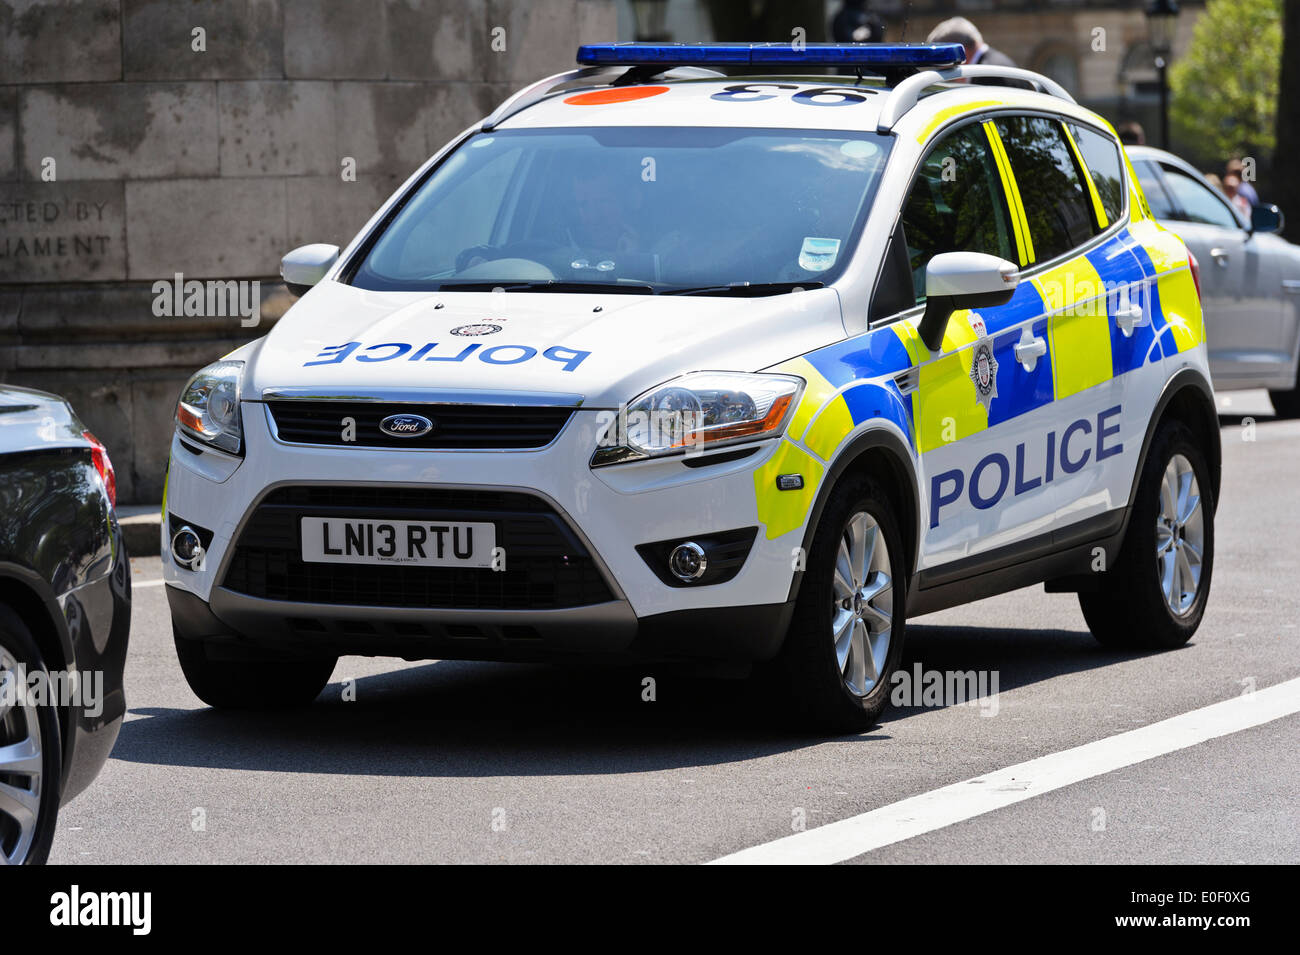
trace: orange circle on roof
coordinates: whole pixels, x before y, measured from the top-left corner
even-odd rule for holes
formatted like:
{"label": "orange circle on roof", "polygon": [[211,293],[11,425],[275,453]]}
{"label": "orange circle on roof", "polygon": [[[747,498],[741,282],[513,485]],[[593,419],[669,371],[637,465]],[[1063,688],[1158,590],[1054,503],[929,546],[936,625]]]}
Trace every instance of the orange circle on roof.
{"label": "orange circle on roof", "polygon": [[572,105],[602,105],[629,102],[647,98],[667,92],[669,88],[665,86],[642,86],[634,87],[604,89],[574,95],[564,99],[564,103]]}

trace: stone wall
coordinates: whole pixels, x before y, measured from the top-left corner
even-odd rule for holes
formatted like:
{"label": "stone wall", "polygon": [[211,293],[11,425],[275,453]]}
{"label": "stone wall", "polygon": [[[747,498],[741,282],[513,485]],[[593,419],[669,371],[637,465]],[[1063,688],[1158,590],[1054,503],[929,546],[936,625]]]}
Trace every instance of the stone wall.
{"label": "stone wall", "polygon": [[[118,472],[120,501],[141,504],[159,500],[175,399],[188,374],[265,330],[292,301],[277,280],[279,256],[306,241],[346,243],[386,197],[436,149],[523,84],[572,66],[577,43],[618,37],[614,0],[3,0],[0,4],[0,380],[62,393],[109,448]],[[187,279],[261,279],[262,325],[243,329],[238,318],[155,318],[152,283],[180,273]]]}

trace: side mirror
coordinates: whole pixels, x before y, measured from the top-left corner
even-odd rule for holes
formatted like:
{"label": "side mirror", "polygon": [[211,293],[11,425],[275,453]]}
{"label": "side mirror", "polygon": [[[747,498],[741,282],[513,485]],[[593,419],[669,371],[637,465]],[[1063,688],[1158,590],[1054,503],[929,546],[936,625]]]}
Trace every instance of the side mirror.
{"label": "side mirror", "polygon": [[317,243],[299,247],[286,254],[281,261],[280,274],[291,292],[298,296],[305,294],[309,289],[323,279],[338,258],[340,250],[336,245]]}
{"label": "side mirror", "polygon": [[990,307],[1004,304],[1011,299],[1019,282],[1019,270],[1015,264],[993,255],[974,252],[950,252],[936,255],[929,260],[926,269],[926,308],[918,327],[921,339],[932,352],[940,350],[949,318],[955,310]]}
{"label": "side mirror", "polygon": [[1254,206],[1251,211],[1251,233],[1276,233],[1281,232],[1284,226],[1284,218],[1283,214],[1277,205],[1260,203]]}

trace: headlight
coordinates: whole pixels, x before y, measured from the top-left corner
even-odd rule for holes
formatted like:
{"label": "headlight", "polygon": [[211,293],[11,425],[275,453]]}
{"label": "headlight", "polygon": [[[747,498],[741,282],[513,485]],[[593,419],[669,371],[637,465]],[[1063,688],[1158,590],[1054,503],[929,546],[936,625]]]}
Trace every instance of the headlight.
{"label": "headlight", "polygon": [[696,372],[666,383],[632,400],[606,428],[591,463],[593,467],[654,456],[685,453],[724,444],[781,436],[804,382],[798,376],[717,372]]}
{"label": "headlight", "polygon": [[185,435],[234,454],[240,453],[242,442],[242,424],[239,404],[240,396],[240,381],[244,365],[243,361],[218,361],[201,370],[191,379],[182,392],[176,411],[176,424]]}

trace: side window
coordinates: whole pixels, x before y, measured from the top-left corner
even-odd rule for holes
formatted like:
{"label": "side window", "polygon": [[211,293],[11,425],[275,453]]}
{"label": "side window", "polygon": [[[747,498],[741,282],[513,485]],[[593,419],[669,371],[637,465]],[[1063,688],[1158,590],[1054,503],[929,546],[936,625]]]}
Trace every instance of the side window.
{"label": "side window", "polygon": [[1110,223],[1114,223],[1121,216],[1124,206],[1124,180],[1118,144],[1100,132],[1075,124],[1069,124],[1070,132],[1095,185],[1103,208]]}
{"label": "side window", "polygon": [[1059,123],[1044,117],[1016,116],[994,120],[1011,166],[1025,211],[1037,261],[1045,261],[1067,252],[1088,240],[1094,233],[1095,226],[1091,210],[1091,200]]}
{"label": "side window", "polygon": [[936,254],[953,251],[973,251],[989,253],[1018,262],[999,174],[985,130],[979,123],[963,127],[946,137],[934,146],[924,160],[903,207],[902,222],[916,302],[924,298],[926,264]]}
{"label": "side window", "polygon": [[1180,209],[1170,217],[1187,221],[1221,226],[1240,230],[1241,224],[1229,208],[1225,199],[1221,199],[1206,185],[1173,166],[1162,165],[1165,181]]}
{"label": "side window", "polygon": [[1177,215],[1175,207],[1164,186],[1159,173],[1154,165],[1148,162],[1139,160],[1134,162],[1134,168],[1140,185],[1153,215],[1158,219],[1173,219]]}

